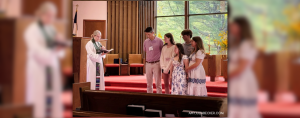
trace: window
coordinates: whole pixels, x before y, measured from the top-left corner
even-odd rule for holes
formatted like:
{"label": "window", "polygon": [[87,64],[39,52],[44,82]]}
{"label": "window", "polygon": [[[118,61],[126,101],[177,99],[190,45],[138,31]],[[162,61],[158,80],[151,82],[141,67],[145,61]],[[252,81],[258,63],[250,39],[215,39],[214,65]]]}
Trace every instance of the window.
{"label": "window", "polygon": [[[222,43],[226,43],[226,48],[227,46],[227,1],[157,1],[157,14],[156,18],[157,22],[157,35],[163,38],[164,34],[168,33],[172,33],[176,43],[182,43],[185,41],[181,37],[181,31],[185,29],[189,29],[193,31],[193,36],[199,36],[203,39],[206,52],[214,55],[221,54],[226,54],[226,50],[224,50],[224,45],[219,44],[214,41],[218,41]],[[186,6],[188,11],[185,11]],[[188,22],[184,20],[187,18]],[[184,15],[187,13],[187,16]]]}

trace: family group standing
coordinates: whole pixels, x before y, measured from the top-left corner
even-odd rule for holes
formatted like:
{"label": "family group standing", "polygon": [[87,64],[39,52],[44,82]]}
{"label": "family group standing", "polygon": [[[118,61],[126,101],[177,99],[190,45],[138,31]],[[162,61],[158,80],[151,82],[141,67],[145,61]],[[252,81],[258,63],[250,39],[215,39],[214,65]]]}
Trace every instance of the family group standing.
{"label": "family group standing", "polygon": [[[153,93],[153,77],[156,85],[156,93],[162,94],[162,86],[161,79],[164,79],[165,94],[183,95],[200,96],[207,96],[206,82],[206,78],[205,71],[202,65],[205,56],[205,52],[204,48],[203,41],[199,36],[192,37],[192,31],[188,29],[182,31],[181,34],[183,38],[184,42],[183,44],[175,43],[173,36],[170,32],[164,35],[165,44],[161,38],[155,36],[154,28],[149,27],[144,30],[147,37],[143,45],[143,49],[146,53],[146,69],[147,89],[147,93]],[[92,35],[92,40],[86,44],[87,56],[87,82],[91,82],[91,90],[105,90],[104,78],[103,63],[103,58],[105,58],[106,53],[103,53],[99,50],[105,50],[105,47],[101,45],[100,41],[101,35],[100,31],[96,30]]]}
{"label": "family group standing", "polygon": [[204,48],[203,41],[199,36],[192,37],[192,31],[188,29],[182,31],[181,34],[185,42],[183,44],[175,43],[174,39],[171,33],[164,34],[165,45],[162,40],[154,35],[154,31],[152,27],[148,27],[145,31],[147,38],[144,42],[144,50],[146,53],[146,67],[147,89],[147,93],[153,93],[153,77],[156,85],[157,93],[162,93],[161,77],[164,79],[165,91],[166,94],[170,94],[170,87],[171,89],[171,94],[180,95],[205,96],[207,96],[206,82],[206,78],[205,71],[202,65],[205,56],[205,52]]}

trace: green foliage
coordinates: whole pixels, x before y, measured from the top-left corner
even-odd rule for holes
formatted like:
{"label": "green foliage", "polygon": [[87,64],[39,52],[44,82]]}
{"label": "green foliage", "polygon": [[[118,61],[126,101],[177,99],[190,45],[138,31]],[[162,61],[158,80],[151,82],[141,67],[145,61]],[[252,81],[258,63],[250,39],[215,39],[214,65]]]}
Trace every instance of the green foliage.
{"label": "green foliage", "polygon": [[[208,43],[211,45],[210,50],[210,54],[218,54],[220,48],[213,44],[213,39],[221,40],[221,36],[218,36],[222,31],[227,32],[227,14],[215,14],[213,15],[197,15],[189,17],[189,27],[193,32],[193,36],[200,36],[204,41],[204,45],[207,53],[209,49]],[[167,33],[172,33],[176,43],[182,43],[185,41],[181,37],[181,31],[184,30],[184,16],[178,16],[174,17],[157,17],[157,34],[159,33],[163,36]],[[189,10],[190,14],[201,14],[227,12],[227,2],[222,0],[223,4],[219,1],[190,1],[189,4],[190,8]],[[180,15],[184,15],[184,1],[157,1],[157,15],[159,16]]]}

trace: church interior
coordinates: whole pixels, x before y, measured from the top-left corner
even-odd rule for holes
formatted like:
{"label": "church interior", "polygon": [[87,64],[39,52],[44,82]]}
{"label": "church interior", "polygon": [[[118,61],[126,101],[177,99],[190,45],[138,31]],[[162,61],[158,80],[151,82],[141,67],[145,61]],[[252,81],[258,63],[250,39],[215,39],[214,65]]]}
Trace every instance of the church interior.
{"label": "church interior", "polygon": [[[63,109],[62,114],[63,118],[80,117],[122,117],[145,116],[145,109],[160,110],[160,116],[167,117],[186,117],[184,110],[195,111],[217,112],[220,114],[200,114],[205,117],[228,117],[227,109],[229,105],[230,91],[230,80],[228,73],[229,49],[227,36],[230,19],[229,2],[225,0],[215,1],[103,1],[49,0],[57,6],[57,19],[54,24],[57,31],[65,36],[67,40],[72,42],[72,46],[65,48],[65,57],[60,60],[60,67],[62,87],[61,97]],[[147,37],[144,31],[148,27],[153,27],[156,37],[163,39],[166,33],[172,33],[176,43],[185,43],[180,32],[185,29],[193,30],[193,36],[199,36],[203,39],[206,54],[202,64],[205,71],[206,78],[207,97],[202,97],[179,95],[169,95],[165,93],[164,82],[162,78],[162,94],[156,94],[157,91],[155,81],[153,83],[153,94],[147,93],[146,64],[146,54],[143,50],[143,44]],[[38,1],[32,0],[2,0],[0,6],[0,53],[1,57],[0,102],[0,117],[6,117],[25,118],[34,116],[34,106],[26,104],[26,65],[26,45],[23,35],[29,24],[35,21],[35,12],[45,0]],[[264,118],[292,118],[300,116],[299,111],[300,107],[299,102],[300,95],[299,80],[299,64],[289,63],[299,55],[285,52],[268,53],[264,48],[259,48],[257,57],[252,68],[256,78],[258,89],[257,100],[258,112]],[[96,29],[102,32],[100,43],[108,49],[115,49],[108,53],[103,61],[105,85],[105,91],[90,90],[91,83],[86,81],[87,71],[87,53],[85,47],[87,42],[91,40],[91,35]],[[139,105],[144,107],[141,114],[128,114],[130,105]],[[260,32],[259,36],[267,37],[271,34],[269,30]]]}

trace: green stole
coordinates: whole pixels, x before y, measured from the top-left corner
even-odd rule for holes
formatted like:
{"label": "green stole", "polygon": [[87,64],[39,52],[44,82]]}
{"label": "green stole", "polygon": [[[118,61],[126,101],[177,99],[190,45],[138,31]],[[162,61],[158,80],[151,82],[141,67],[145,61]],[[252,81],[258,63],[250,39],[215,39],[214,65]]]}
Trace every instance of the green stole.
{"label": "green stole", "polygon": [[[54,30],[50,35],[46,33],[45,28],[44,30],[44,26],[41,21],[38,21],[38,25],[43,35],[46,40],[46,42],[47,48],[54,50],[55,46],[53,42],[54,42],[54,37],[56,32]],[[46,69],[46,90],[49,91],[52,89],[52,83],[53,79],[52,74],[53,76],[53,71],[52,71],[53,69],[49,66],[47,64]],[[54,96],[48,95],[50,96],[46,96],[46,117],[51,117],[51,113],[52,113],[51,109],[52,105],[52,97]]]}
{"label": "green stole", "polygon": [[[46,40],[46,42],[47,48],[52,49],[56,48],[55,47],[53,44],[55,32],[52,33],[54,34],[48,35],[46,32],[44,28],[44,26],[41,21],[38,21],[38,24],[44,37]],[[52,89],[52,68],[50,66],[46,66],[46,83],[47,81],[46,86],[47,88],[45,89],[50,90]]]}
{"label": "green stole", "polygon": [[[95,90],[99,90],[100,86],[100,63],[96,62],[96,85],[95,89]],[[101,54],[101,50],[102,46],[101,43],[95,41],[93,37],[92,42],[96,50],[96,54]],[[95,86],[95,85],[91,85],[91,86]],[[99,46],[97,46],[98,43]]]}

